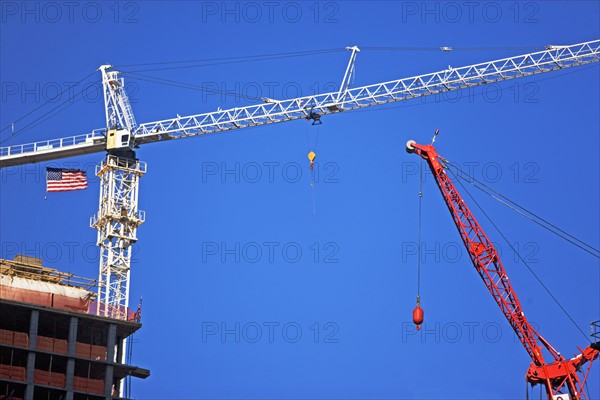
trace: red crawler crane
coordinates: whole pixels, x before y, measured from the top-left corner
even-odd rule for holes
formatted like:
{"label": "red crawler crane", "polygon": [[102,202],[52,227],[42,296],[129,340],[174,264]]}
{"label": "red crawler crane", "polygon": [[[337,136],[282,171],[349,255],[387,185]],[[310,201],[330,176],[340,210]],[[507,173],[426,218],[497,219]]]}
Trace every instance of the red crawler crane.
{"label": "red crawler crane", "polygon": [[[565,399],[580,400],[588,399],[583,389],[593,362],[600,352],[600,342],[595,342],[584,349],[578,348],[581,353],[568,361],[544,339],[530,324],[523,313],[521,305],[510,282],[495,248],[459,194],[446,172],[440,157],[433,145],[420,145],[411,140],[407,144],[407,152],[417,154],[427,161],[471,259],[478,273],[533,361],[526,374],[526,381],[533,385],[540,384],[544,385],[549,400]],[[545,347],[554,359],[549,363],[543,358],[541,344]],[[581,370],[588,361],[587,368]],[[567,390],[570,397],[566,397]]]}

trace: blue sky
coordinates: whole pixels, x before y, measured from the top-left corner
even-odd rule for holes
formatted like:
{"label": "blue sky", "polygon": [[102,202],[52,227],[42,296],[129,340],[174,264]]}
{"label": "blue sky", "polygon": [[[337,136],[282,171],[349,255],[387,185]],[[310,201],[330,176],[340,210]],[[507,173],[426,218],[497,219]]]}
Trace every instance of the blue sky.
{"label": "blue sky", "polygon": [[[436,128],[441,131],[436,143],[440,154],[500,192],[597,248],[600,242],[599,77],[597,64],[457,93],[329,116],[318,127],[299,121],[141,147],[137,156],[149,165],[140,187],[140,206],[148,218],[139,230],[131,277],[131,305],[144,296],[143,327],[135,336],[133,363],[151,369],[151,378],[133,382],[133,396],[138,399],[267,398],[519,399],[524,397],[524,375],[531,362],[474,270],[431,175],[425,173],[423,205],[421,295],[426,327],[417,334],[410,321],[417,291],[418,158],[403,151],[408,138],[428,143]],[[0,41],[1,129],[50,100],[49,104],[16,124],[17,131],[65,100],[70,107],[10,139],[10,129],[0,133],[4,146],[80,134],[105,126],[103,104],[93,85],[101,80],[99,72],[54,101],[53,97],[107,62],[128,73],[152,68],[132,64],[223,58],[342,48],[348,46],[413,48],[400,51],[363,50],[357,57],[354,87],[516,55],[551,44],[574,44],[599,38],[599,2],[388,2],[384,1],[278,2],[76,2],[1,2]],[[97,208],[99,184],[92,173],[102,154],[1,170],[0,212],[1,258],[12,258],[16,252],[43,257],[46,265],[90,277],[97,276],[96,232],[87,226]],[[600,319],[599,261],[472,189],[472,194],[585,333],[590,321]],[[293,98],[338,87],[350,53],[331,52],[317,55],[141,72],[158,77],[256,97]],[[587,342],[466,195],[462,193],[499,251],[530,322],[568,358]],[[253,104],[245,99],[152,83],[124,74],[137,123]],[[91,180],[87,191],[45,195],[44,171],[47,165],[86,169]],[[588,384],[592,398],[600,398],[599,365],[595,365]],[[316,150],[318,179],[311,189],[307,152]],[[84,100],[71,103],[69,95],[86,88]],[[435,50],[443,45],[458,49],[450,53]]]}

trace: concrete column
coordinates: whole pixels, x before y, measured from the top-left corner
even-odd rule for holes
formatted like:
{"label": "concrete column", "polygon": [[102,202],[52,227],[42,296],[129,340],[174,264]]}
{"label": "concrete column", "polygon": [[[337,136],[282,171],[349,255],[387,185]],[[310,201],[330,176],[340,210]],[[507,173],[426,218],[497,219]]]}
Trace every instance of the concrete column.
{"label": "concrete column", "polygon": [[37,336],[39,320],[39,310],[32,310],[30,319],[29,334],[29,350],[27,360],[26,379],[26,383],[25,400],[33,400],[34,390],[34,380],[35,358],[36,355],[35,350],[37,346]]}
{"label": "concrete column", "polygon": [[71,317],[70,322],[69,328],[68,345],[68,355],[71,359],[75,357],[77,337],[78,323],[78,318],[76,317]]}
{"label": "concrete column", "polygon": [[105,389],[104,387],[105,395],[107,400],[112,399],[112,390],[114,370],[115,345],[117,341],[116,332],[116,328],[117,328],[115,324],[109,324],[107,339],[107,363],[105,378]]}
{"label": "concrete column", "polygon": [[115,361],[115,345],[117,341],[116,334],[116,328],[117,328],[115,324],[109,324],[109,327],[107,337],[107,362],[110,363],[114,363]]}
{"label": "concrete column", "polygon": [[114,366],[112,365],[107,365],[106,369],[105,386],[105,395],[107,400],[111,400],[112,398],[112,390],[113,382],[112,384],[113,378]]}
{"label": "concrete column", "polygon": [[37,310],[32,310],[30,319],[29,334],[29,349],[31,350],[35,350],[37,346],[37,336],[39,320],[39,311]]}
{"label": "concrete column", "polygon": [[69,328],[68,345],[68,355],[66,375],[66,386],[67,394],[65,400],[73,400],[74,393],[73,392],[73,380],[75,364],[75,356],[77,337],[78,321],[78,317],[71,317],[70,322]]}

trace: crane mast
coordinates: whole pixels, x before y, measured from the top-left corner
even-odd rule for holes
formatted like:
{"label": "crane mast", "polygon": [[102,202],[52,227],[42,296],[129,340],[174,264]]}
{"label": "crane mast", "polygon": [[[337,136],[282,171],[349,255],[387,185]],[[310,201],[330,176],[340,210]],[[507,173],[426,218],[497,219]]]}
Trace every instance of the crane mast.
{"label": "crane mast", "polygon": [[124,87],[124,82],[117,71],[111,71],[111,65],[104,65],[99,68],[102,75],[107,127],[106,134],[106,144],[107,156],[95,169],[100,182],[100,194],[98,211],[90,220],[90,227],[97,229],[97,244],[100,249],[97,314],[120,319],[128,319],[129,288],[132,250],[133,243],[137,242],[137,228],[145,221],[145,212],[138,210],[139,179],[146,173],[146,163],[138,160],[134,151],[134,139],[132,133],[137,126],[129,100]]}
{"label": "crane mast", "polygon": [[[566,390],[573,400],[588,399],[583,389],[593,360],[597,358],[600,350],[600,343],[595,343],[587,347],[573,359],[567,360],[546,341],[531,325],[526,318],[521,305],[495,248],[460,195],[447,173],[442,159],[433,145],[420,145],[411,140],[406,145],[407,152],[417,154],[426,160],[457,228],[472,262],[488,290],[498,305],[532,360],[525,379],[533,385],[538,384],[544,385],[549,400],[554,400]],[[542,346],[547,349],[553,358],[552,362],[547,362],[542,355]],[[578,374],[583,366],[589,362],[581,378]]]}

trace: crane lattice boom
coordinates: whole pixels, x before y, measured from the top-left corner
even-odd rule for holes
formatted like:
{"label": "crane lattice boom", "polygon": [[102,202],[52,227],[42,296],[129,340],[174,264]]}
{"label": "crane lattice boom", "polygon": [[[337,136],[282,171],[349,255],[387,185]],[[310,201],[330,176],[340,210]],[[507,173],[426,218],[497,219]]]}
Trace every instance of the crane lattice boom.
{"label": "crane lattice boom", "polygon": [[[407,144],[407,151],[418,155],[426,160],[440,190],[473,264],[491,294],[533,361],[526,375],[526,380],[532,384],[541,384],[545,386],[549,400],[553,400],[567,389],[572,400],[588,399],[583,389],[593,361],[597,358],[600,351],[600,342],[587,347],[575,358],[567,360],[546,341],[531,325],[526,318],[517,296],[495,248],[456,189],[447,173],[439,155],[433,145],[420,145],[410,140]],[[553,357],[553,362],[545,362],[539,342],[543,345]],[[577,374],[588,361],[587,369],[581,379]]]}
{"label": "crane lattice boom", "polygon": [[[355,88],[347,89],[347,77],[356,56],[357,47],[348,48],[352,54],[347,72],[339,92],[334,92],[312,96],[283,100],[271,100],[267,103],[151,122],[141,124],[132,130],[134,147],[142,144],[264,125],[306,118],[311,111],[323,115],[384,104],[528,76],[600,61],[600,40],[565,46],[550,46],[543,51],[457,68],[450,68],[438,72]],[[104,151],[106,147],[106,129],[97,129],[88,134],[0,148],[0,167],[45,161]],[[125,121],[132,120],[125,125],[134,125],[133,115],[124,112]]]}

